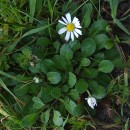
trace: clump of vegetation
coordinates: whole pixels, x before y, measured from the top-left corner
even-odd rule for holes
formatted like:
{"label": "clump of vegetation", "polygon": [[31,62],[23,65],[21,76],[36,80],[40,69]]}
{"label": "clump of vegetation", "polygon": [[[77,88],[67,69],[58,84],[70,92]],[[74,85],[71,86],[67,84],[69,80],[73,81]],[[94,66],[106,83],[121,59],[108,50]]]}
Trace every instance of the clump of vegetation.
{"label": "clump of vegetation", "polygon": [[[64,130],[68,129],[72,130],[95,129],[122,129],[129,130],[129,118],[123,115],[128,111],[130,106],[129,101],[129,88],[128,82],[129,76],[128,72],[129,62],[129,54],[122,49],[124,46],[128,48],[130,31],[122,24],[129,16],[126,11],[121,19],[118,16],[118,7],[123,1],[114,0],[106,1],[108,0],[99,1],[91,0],[85,1],[71,0],[67,1],[49,0],[22,0],[18,1],[14,0],[2,0],[0,3],[1,12],[0,17],[0,57],[0,105],[1,129],[22,130],[26,129],[47,130]],[[110,19],[103,14],[107,12],[109,15]],[[119,34],[118,29],[119,29],[122,35]],[[105,3],[107,7],[103,7]]]}

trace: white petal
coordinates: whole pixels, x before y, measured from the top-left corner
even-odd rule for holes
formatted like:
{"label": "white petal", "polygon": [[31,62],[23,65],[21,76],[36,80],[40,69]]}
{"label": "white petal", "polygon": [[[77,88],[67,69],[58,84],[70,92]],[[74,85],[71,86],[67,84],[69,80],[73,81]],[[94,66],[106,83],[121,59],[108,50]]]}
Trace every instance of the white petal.
{"label": "white petal", "polygon": [[65,37],[66,42],[67,41],[68,41],[70,37],[70,32],[68,30]]}
{"label": "white petal", "polygon": [[91,104],[88,105],[93,109],[94,109],[94,106]]}
{"label": "white petal", "polygon": [[73,24],[75,25],[80,26],[80,22],[76,22],[76,23]]}
{"label": "white petal", "polygon": [[64,25],[66,25],[66,23],[62,22],[64,21],[58,20],[58,22]]}
{"label": "white petal", "polygon": [[74,31],[81,35],[82,35],[82,34],[81,30],[75,28],[75,30]]}
{"label": "white petal", "polygon": [[74,41],[74,34],[75,33],[71,32],[71,40]]}
{"label": "white petal", "polygon": [[85,100],[88,100],[88,98],[85,98]]}
{"label": "white petal", "polygon": [[69,22],[66,20],[67,19],[62,16],[62,18],[66,24],[67,23]]}
{"label": "white petal", "polygon": [[62,28],[58,31],[58,34],[62,34],[66,31],[67,31],[66,27]]}
{"label": "white petal", "polygon": [[79,34],[78,36],[77,32],[73,31],[76,37],[78,38]]}
{"label": "white petal", "polygon": [[88,104],[93,110],[96,105],[97,107],[96,99],[92,97],[88,98],[85,98],[85,101],[86,99]]}
{"label": "white petal", "polygon": [[75,25],[76,28],[83,28],[79,25]]}
{"label": "white petal", "polygon": [[74,17],[72,23],[74,23],[74,24],[78,22],[79,22],[78,18]]}
{"label": "white petal", "polygon": [[70,13],[67,13],[66,16],[68,22],[71,23],[71,17]]}

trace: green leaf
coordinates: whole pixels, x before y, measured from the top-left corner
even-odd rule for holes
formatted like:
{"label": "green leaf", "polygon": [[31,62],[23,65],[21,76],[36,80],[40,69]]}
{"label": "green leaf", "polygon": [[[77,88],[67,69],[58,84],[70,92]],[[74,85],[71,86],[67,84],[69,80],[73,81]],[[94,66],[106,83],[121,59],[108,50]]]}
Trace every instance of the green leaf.
{"label": "green leaf", "polygon": [[29,67],[29,70],[33,73],[40,73],[41,71],[41,63],[39,62],[33,67]]}
{"label": "green leaf", "polygon": [[49,120],[50,114],[50,110],[48,108],[48,110],[43,113],[42,112],[41,119],[42,123],[47,124]]}
{"label": "green leaf", "polygon": [[114,66],[112,62],[108,60],[104,60],[100,62],[98,66],[98,70],[105,73],[110,73],[114,68]]}
{"label": "green leaf", "polygon": [[19,84],[21,85],[17,85],[14,89],[14,93],[17,95],[15,96],[22,96],[26,95],[29,90],[29,85],[27,84]]}
{"label": "green leaf", "polygon": [[90,28],[89,31],[89,36],[91,37],[96,35],[105,31],[106,33],[106,26],[108,26],[107,21],[103,20],[104,19],[100,19],[94,22],[93,23]]}
{"label": "green leaf", "polygon": [[17,63],[18,63],[21,68],[27,70],[29,67],[29,62],[31,58],[32,53],[31,52],[29,48],[24,48],[22,51],[22,53],[15,53],[13,56],[13,57],[16,62]]}
{"label": "green leaf", "polygon": [[87,58],[83,58],[81,61],[80,66],[81,66],[85,67],[90,65],[91,61]]}
{"label": "green leaf", "polygon": [[56,72],[48,72],[47,75],[47,79],[53,84],[57,84],[61,81],[61,77],[60,73]]}
{"label": "green leaf", "polygon": [[38,115],[37,113],[33,113],[35,114],[30,114],[25,116],[22,120],[22,126],[25,127],[29,128],[30,127],[36,122]]}
{"label": "green leaf", "polygon": [[55,88],[53,88],[51,92],[51,96],[57,99],[61,96],[61,89],[57,87]]}
{"label": "green leaf", "polygon": [[71,48],[73,51],[73,52],[77,51],[80,47],[80,42],[77,40],[73,40],[75,41],[71,41],[68,43]]}
{"label": "green leaf", "polygon": [[91,18],[92,8],[92,4],[90,3],[86,4],[85,4],[82,9],[82,17],[83,21],[82,19],[83,23],[83,26],[87,28],[90,24],[91,22]]}
{"label": "green leaf", "polygon": [[23,49],[22,48],[22,52],[25,57],[26,55],[26,58],[30,59],[32,54],[31,49],[27,47]]}
{"label": "green leaf", "polygon": [[110,38],[106,35],[104,34],[99,34],[95,36],[94,39],[96,43],[96,47],[98,47],[95,49],[99,50],[105,47],[108,39]]}
{"label": "green leaf", "polygon": [[53,123],[57,126],[61,126],[63,124],[63,120],[62,116],[59,111],[54,110],[53,113]]}
{"label": "green leaf", "polygon": [[[24,34],[21,38],[21,39],[29,35],[31,35],[35,33],[37,33],[51,26],[53,24],[51,24],[43,26],[30,30]],[[16,46],[19,41],[18,40],[15,44],[15,46]],[[19,40],[20,40],[20,39],[19,38]]]}
{"label": "green leaf", "polygon": [[41,37],[37,40],[37,44],[41,47],[45,48],[52,42],[46,37]]}
{"label": "green leaf", "polygon": [[53,8],[50,0],[47,0],[49,12],[52,19],[53,16]]}
{"label": "green leaf", "polygon": [[72,98],[70,99],[77,100],[78,100],[79,96],[79,94],[76,89],[72,89],[69,93],[68,95]]}
{"label": "green leaf", "polygon": [[105,59],[108,59],[112,61],[114,59],[118,57],[119,59],[119,51],[118,53],[117,49],[113,48],[110,49],[105,51]]}
{"label": "green leaf", "polygon": [[96,48],[96,45],[94,40],[89,38],[88,38],[84,40],[81,45],[81,51],[85,57],[87,57],[91,55],[95,52]]}
{"label": "green leaf", "polygon": [[79,79],[75,86],[76,90],[80,93],[84,93],[88,88],[88,86],[87,82],[83,79]]}
{"label": "green leaf", "polygon": [[72,115],[73,115],[74,110],[76,106],[77,106],[75,102],[70,99],[68,99],[70,100],[65,102],[65,107],[68,112]]}
{"label": "green leaf", "polygon": [[39,96],[41,98],[43,102],[43,103],[47,103],[53,100],[54,99],[51,95],[51,90],[54,88],[50,87],[46,87],[44,86],[41,90]]}
{"label": "green leaf", "polygon": [[60,52],[59,51],[60,45],[61,44],[57,41],[53,43],[54,48],[56,49],[56,53]]}
{"label": "green leaf", "polygon": [[38,12],[38,14],[41,12],[43,7],[42,6],[43,0],[38,0],[36,4],[36,9]]}
{"label": "green leaf", "polygon": [[67,65],[65,57],[64,57],[60,55],[55,55],[53,58],[53,60],[57,66],[58,69],[66,70],[67,69]]}
{"label": "green leaf", "polygon": [[116,18],[117,13],[117,9],[119,1],[120,0],[110,0],[110,2],[111,14],[112,18]]}
{"label": "green leaf", "polygon": [[41,109],[44,105],[38,103],[34,103],[33,106],[33,108],[37,109]]}
{"label": "green leaf", "polygon": [[33,97],[32,100],[34,101],[33,108],[40,109],[44,106],[43,102],[42,101],[39,97]]}
{"label": "green leaf", "polygon": [[106,95],[106,91],[104,87],[102,86],[100,86],[96,87],[98,86],[93,86],[92,91],[92,96],[96,98],[97,99],[101,99],[105,97]]}
{"label": "green leaf", "polygon": [[1,56],[0,65],[0,70],[4,70],[2,71],[6,70],[7,71],[9,69],[8,60],[7,56],[3,55]]}
{"label": "green leaf", "polygon": [[74,86],[77,80],[75,75],[71,72],[69,72],[68,84],[70,87],[71,88]]}
{"label": "green leaf", "polygon": [[73,57],[73,52],[68,44],[66,44],[62,45],[62,47],[60,49],[60,55],[64,56],[67,60],[71,60]]}
{"label": "green leaf", "polygon": [[87,83],[88,81],[88,86],[91,91],[95,90],[96,87],[97,89],[99,85],[98,85],[97,81],[93,80],[88,80]]}
{"label": "green leaf", "polygon": [[117,25],[117,26],[123,30],[127,35],[130,35],[130,33],[126,27],[117,19],[115,17],[114,21]]}
{"label": "green leaf", "polygon": [[62,92],[67,93],[69,90],[69,86],[65,84],[65,85],[62,86]]}
{"label": "green leaf", "polygon": [[74,116],[81,117],[83,115],[84,111],[84,105],[78,104],[80,105],[77,105],[74,109],[74,113],[73,111]]}
{"label": "green leaf", "polygon": [[93,68],[85,68],[82,70],[84,70],[82,74],[83,76],[83,77],[91,79],[96,78],[98,76],[98,72],[97,69]]}
{"label": "green leaf", "polygon": [[119,57],[115,58],[112,60],[113,63],[116,68],[120,68],[120,69],[126,66],[125,65],[125,64],[123,60]]}
{"label": "green leaf", "polygon": [[125,123],[125,129],[123,130],[128,130],[129,128],[129,119],[128,117]]}
{"label": "green leaf", "polygon": [[[104,73],[100,72],[96,78],[96,80],[98,83],[99,84],[103,86],[106,86],[107,87],[110,83],[112,79],[111,78],[107,73]],[[103,80],[100,80],[101,79]]]}
{"label": "green leaf", "polygon": [[33,23],[33,19],[36,7],[36,0],[29,0],[30,15],[32,17],[29,18],[29,22],[32,23]]}
{"label": "green leaf", "polygon": [[100,52],[96,54],[94,58],[96,61],[100,61],[105,59],[105,55],[104,52]]}
{"label": "green leaf", "polygon": [[44,73],[47,73],[49,71],[53,71],[57,70],[56,64],[50,59],[44,59],[41,63],[41,68]]}
{"label": "green leaf", "polygon": [[[19,100],[10,90],[9,88],[8,90],[8,88],[4,83],[2,79],[0,77],[0,84],[2,87],[3,88],[9,93],[11,93],[9,94],[13,96],[15,100]],[[1,72],[2,74],[2,71]],[[12,77],[13,77],[13,76],[12,75]]]}
{"label": "green leaf", "polygon": [[111,40],[113,39],[109,39],[106,41],[105,48],[107,49],[111,49],[114,45],[113,41]]}

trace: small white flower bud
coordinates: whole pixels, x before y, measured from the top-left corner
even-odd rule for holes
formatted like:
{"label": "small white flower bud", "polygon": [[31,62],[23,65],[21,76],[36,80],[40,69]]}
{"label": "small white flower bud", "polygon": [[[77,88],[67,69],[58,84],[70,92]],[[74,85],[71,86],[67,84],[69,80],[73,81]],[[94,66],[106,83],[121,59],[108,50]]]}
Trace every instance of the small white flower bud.
{"label": "small white flower bud", "polygon": [[36,66],[34,64],[34,62],[29,62],[31,67],[32,67]]}
{"label": "small white flower bud", "polygon": [[35,83],[39,83],[40,81],[38,77],[34,77],[33,79]]}
{"label": "small white flower bud", "polygon": [[96,107],[97,105],[97,103],[95,98],[93,97],[88,97],[90,98],[85,98],[85,101],[86,99],[88,104],[93,110],[95,105]]}

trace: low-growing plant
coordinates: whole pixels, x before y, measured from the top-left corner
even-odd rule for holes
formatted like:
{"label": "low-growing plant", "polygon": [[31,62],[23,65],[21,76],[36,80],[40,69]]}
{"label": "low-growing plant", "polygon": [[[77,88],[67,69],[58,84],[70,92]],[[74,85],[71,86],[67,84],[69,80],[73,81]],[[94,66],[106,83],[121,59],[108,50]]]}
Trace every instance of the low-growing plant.
{"label": "low-growing plant", "polygon": [[[12,7],[10,2],[4,2],[9,4],[15,16],[14,21],[8,20],[10,22],[20,22],[13,27],[9,23],[3,24],[2,22],[3,31],[5,26],[9,26],[7,29],[15,34],[15,38],[9,38],[5,39],[5,46],[1,41],[0,46],[1,46],[0,73],[1,74],[0,83],[2,89],[1,96],[1,103],[0,112],[4,117],[2,122],[5,128],[16,129],[30,129],[28,128],[45,130],[54,129],[61,130],[68,129],[77,130],[89,128],[89,127],[94,128],[96,123],[92,120],[96,113],[96,109],[103,99],[112,95],[123,98],[123,102],[124,104],[128,96],[124,96],[128,90],[127,85],[127,79],[125,80],[126,90],[123,89],[124,95],[118,91],[122,91],[123,83],[119,83],[118,77],[113,77],[115,70],[124,68],[126,64],[121,57],[118,49],[117,48],[117,41],[111,37],[111,27],[107,21],[103,19],[95,9],[94,3],[91,1],[80,2],[74,1],[63,2],[65,1],[43,0],[29,0],[29,3],[23,0],[23,3],[14,1],[14,7]],[[64,26],[60,23],[56,22],[69,12],[72,18],[78,17],[82,28],[80,29],[82,33],[74,38],[75,32],[71,38],[66,40],[64,34],[59,35],[58,32]],[[21,9],[29,4],[30,10],[27,10],[27,13],[16,8],[14,8],[16,3]],[[23,23],[25,22],[30,22],[30,26],[26,28]],[[45,14],[42,10],[44,6],[48,10]],[[40,15],[43,12],[44,16]],[[19,34],[16,34],[17,30]],[[1,34],[0,38],[3,38]],[[6,17],[6,15],[1,17]],[[33,17],[36,16],[36,19]]]}

